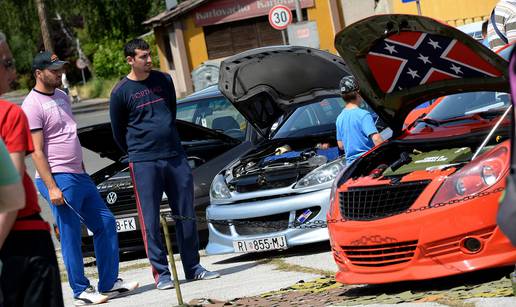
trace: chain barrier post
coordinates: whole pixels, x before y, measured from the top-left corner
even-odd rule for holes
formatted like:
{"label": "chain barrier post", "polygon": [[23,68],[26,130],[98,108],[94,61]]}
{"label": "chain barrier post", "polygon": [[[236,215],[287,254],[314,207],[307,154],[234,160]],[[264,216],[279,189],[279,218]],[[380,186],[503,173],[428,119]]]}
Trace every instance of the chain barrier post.
{"label": "chain barrier post", "polygon": [[162,215],[160,215],[161,224],[164,232],[166,245],[168,253],[170,265],[171,265],[174,283],[174,285],[176,292],[179,307],[180,306],[184,306],[183,300],[180,288],[179,278],[178,278],[172,246],[170,235],[165,217]]}

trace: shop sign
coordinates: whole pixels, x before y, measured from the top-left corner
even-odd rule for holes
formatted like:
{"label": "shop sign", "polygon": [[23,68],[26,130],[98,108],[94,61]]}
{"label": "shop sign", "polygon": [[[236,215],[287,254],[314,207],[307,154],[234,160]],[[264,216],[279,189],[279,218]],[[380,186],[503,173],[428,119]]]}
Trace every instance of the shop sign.
{"label": "shop sign", "polygon": [[[266,16],[273,7],[277,5],[283,5],[294,11],[295,7],[295,0],[218,0],[216,1],[210,2],[196,9],[193,13],[195,24],[198,26],[204,26],[223,23],[240,20],[261,16]],[[301,0],[301,8],[314,7],[314,0]]]}
{"label": "shop sign", "polygon": [[317,26],[316,22],[310,21],[302,22],[296,23],[289,25],[287,30],[288,32],[289,44],[293,45],[304,46],[314,48],[320,48],[320,43]]}

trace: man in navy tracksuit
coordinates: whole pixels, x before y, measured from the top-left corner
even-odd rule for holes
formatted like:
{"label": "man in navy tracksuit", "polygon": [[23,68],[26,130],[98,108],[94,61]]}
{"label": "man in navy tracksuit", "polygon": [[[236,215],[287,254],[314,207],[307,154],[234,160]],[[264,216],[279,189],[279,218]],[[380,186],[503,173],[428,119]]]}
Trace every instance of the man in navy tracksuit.
{"label": "man in navy tracksuit", "polygon": [[[175,125],[176,115],[176,100],[175,91],[171,77],[167,74],[152,70],[152,63],[149,46],[144,40],[135,39],[125,44],[124,51],[128,63],[131,67],[131,72],[115,86],[111,94],[110,103],[110,114],[114,138],[120,148],[127,153],[135,192],[140,224],[147,254],[158,289],[168,289],[173,288],[166,254],[160,233],[159,213],[162,194],[166,193],[173,214],[194,218],[193,197],[193,181],[192,174]],[[220,274],[208,271],[199,264],[197,222],[189,220],[176,220],[176,236],[186,278],[196,280],[218,278]]]}

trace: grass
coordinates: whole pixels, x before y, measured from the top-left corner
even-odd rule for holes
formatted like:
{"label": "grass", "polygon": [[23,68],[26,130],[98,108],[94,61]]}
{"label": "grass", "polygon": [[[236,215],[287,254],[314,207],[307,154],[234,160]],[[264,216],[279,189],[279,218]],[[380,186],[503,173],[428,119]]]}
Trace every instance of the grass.
{"label": "grass", "polygon": [[77,87],[78,93],[81,99],[102,98],[109,98],[111,91],[116,84],[119,80],[118,78],[106,79],[95,78],[90,80],[83,85]]}

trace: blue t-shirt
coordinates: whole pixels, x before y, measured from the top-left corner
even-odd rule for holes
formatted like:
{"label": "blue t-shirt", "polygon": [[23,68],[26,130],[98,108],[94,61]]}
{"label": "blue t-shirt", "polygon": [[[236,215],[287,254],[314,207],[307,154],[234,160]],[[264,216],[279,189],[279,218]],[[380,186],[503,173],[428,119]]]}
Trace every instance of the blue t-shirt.
{"label": "blue t-shirt", "polygon": [[348,109],[344,108],[337,118],[336,122],[337,140],[343,143],[346,159],[346,163],[349,165],[356,159],[369,150],[375,145],[370,137],[370,136],[378,132],[374,123],[371,113],[360,108]]}

